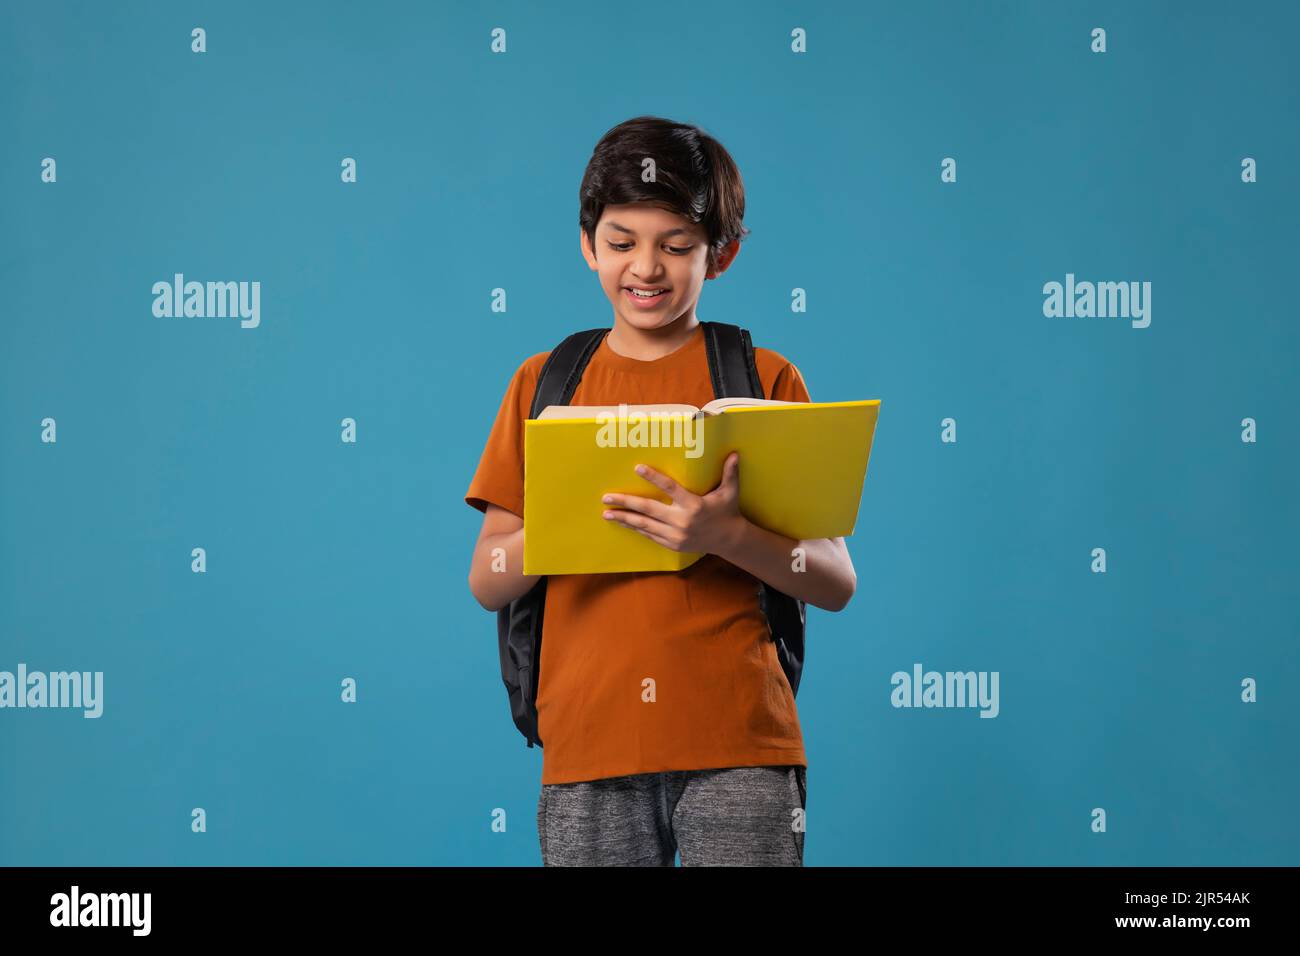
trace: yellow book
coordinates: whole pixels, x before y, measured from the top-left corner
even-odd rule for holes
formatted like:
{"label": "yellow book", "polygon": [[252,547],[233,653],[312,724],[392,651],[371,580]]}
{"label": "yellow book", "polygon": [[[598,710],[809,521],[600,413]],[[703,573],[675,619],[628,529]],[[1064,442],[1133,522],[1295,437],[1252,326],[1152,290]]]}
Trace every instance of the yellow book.
{"label": "yellow book", "polygon": [[632,529],[603,518],[605,493],[624,493],[671,503],[666,493],[633,471],[638,462],[652,467],[698,495],[717,488],[727,455],[739,451],[740,512],[756,525],[798,540],[848,536],[854,529],[880,404],[879,400],[807,403],[747,398],[717,399],[698,409],[691,405],[547,406],[537,418],[525,421],[524,574],[560,574],[682,570],[704,555],[670,550]]}

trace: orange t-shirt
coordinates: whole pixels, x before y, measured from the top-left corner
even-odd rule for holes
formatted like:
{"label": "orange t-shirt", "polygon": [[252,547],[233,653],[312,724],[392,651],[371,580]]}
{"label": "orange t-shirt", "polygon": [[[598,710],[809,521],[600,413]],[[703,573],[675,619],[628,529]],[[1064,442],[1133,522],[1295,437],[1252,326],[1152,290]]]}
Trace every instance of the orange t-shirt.
{"label": "orange t-shirt", "polygon": [[[651,772],[765,765],[807,765],[794,699],[758,601],[759,579],[717,556],[709,553],[682,571],[560,575],[548,576],[537,703],[538,730],[543,752],[542,784],[564,783]],[[604,339],[587,365],[570,405],[685,403],[701,406],[714,398],[701,325],[690,340],[670,355],[648,362],[617,354]],[[531,355],[514,373],[465,498],[481,512],[492,503],[523,517],[523,434],[541,367],[550,352]],[[774,350],[755,348],[756,363],[766,398],[806,402],[811,400],[798,369]],[[655,680],[655,702],[643,702],[643,679]]]}

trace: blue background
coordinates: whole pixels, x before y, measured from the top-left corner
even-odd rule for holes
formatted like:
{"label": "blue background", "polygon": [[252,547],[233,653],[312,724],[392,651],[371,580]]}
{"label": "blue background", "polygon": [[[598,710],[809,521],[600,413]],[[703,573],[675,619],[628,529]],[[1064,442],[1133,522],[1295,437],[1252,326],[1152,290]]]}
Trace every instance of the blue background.
{"label": "blue background", "polygon": [[[1292,4],[973,3],[708,5],[48,3],[0,12],[0,281],[0,669],[104,671],[105,712],[94,721],[73,710],[0,710],[0,864],[536,864],[540,750],[528,750],[509,717],[491,616],[470,595],[465,578],[480,518],[462,499],[512,371],[573,330],[612,323],[612,307],[578,253],[577,188],[592,147],[607,128],[642,112],[700,124],[732,151],[746,180],[748,237],[734,266],[701,296],[699,318],[738,323],[799,366],[816,401],[881,398],[881,414],[852,551],[859,592],[838,615],[810,608],[807,666],[798,702],[810,762],[806,864],[1296,864],[1297,590],[1296,422],[1297,10]],[[261,281],[262,321],[154,318],[151,285],[177,272],[193,279]],[[1000,671],[1001,712],[893,709],[891,673],[925,669]],[[1044,318],[1042,285],[1077,279],[1152,282],[1152,321]],[[339,702],[342,677],[358,679],[359,703]],[[38,440],[43,417],[58,419],[58,444]],[[340,183],[342,157],[358,159],[358,183]],[[358,444],[339,442],[342,418],[358,420]],[[1242,157],[1259,161],[1259,183],[1241,183]],[[490,53],[490,30],[507,29],[508,53]],[[1259,703],[1240,702],[1245,676],[1259,680]],[[190,52],[192,27],[207,29],[208,53]],[[207,574],[190,572],[191,548],[207,549]],[[790,52],[792,28],[808,30],[808,53]],[[1244,416],[1258,421],[1258,444],[1239,440]],[[1094,26],[1107,29],[1108,53],[1089,51]],[[940,183],[940,161],[958,160],[958,182]],[[1091,808],[1107,809],[1108,832],[1091,833]],[[58,160],[58,183],[39,181],[45,156]],[[1090,572],[1092,548],[1106,548],[1108,573]],[[489,311],[495,287],[508,289],[508,313]],[[191,808],[206,809],[208,832],[191,833]],[[957,444],[938,440],[947,416],[958,420]],[[794,287],[808,290],[808,312],[790,312]],[[495,807],[508,811],[507,833],[490,831]]]}

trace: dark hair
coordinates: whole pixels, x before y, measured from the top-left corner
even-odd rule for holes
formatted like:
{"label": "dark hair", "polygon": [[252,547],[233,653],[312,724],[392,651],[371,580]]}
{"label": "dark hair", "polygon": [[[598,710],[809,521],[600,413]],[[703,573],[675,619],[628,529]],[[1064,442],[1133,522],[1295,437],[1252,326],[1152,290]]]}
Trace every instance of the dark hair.
{"label": "dark hair", "polygon": [[[734,160],[721,144],[698,127],[653,116],[639,116],[622,122],[605,133],[596,145],[580,184],[580,223],[594,250],[596,226],[606,205],[643,202],[658,205],[704,227],[709,241],[708,266],[714,268],[718,255],[728,244],[751,233],[743,224],[745,203],[743,182]],[[655,161],[655,181],[645,182],[642,178],[645,158]]]}

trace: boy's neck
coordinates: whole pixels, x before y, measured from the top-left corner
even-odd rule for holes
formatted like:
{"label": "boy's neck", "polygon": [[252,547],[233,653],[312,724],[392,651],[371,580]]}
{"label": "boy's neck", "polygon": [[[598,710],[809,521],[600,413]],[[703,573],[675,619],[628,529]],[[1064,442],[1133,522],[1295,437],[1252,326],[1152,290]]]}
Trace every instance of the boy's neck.
{"label": "boy's neck", "polygon": [[615,312],[615,325],[605,338],[609,346],[617,355],[643,361],[653,361],[664,357],[676,351],[690,341],[700,324],[692,308],[668,325],[648,330],[634,327]]}

